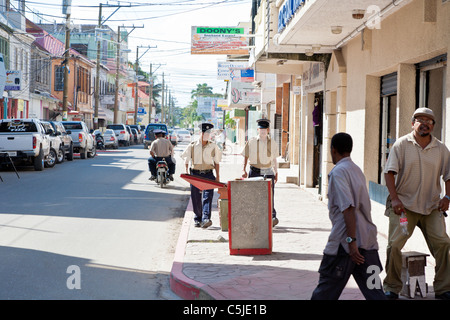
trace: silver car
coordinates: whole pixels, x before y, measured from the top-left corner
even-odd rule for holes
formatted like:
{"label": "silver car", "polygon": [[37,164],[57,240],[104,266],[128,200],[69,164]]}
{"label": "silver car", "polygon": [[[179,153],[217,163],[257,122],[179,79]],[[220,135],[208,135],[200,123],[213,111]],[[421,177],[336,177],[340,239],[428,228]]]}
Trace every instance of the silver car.
{"label": "silver car", "polygon": [[106,129],[104,133],[103,134],[105,146],[106,148],[110,147],[114,149],[118,149],[119,145],[119,141],[113,129]]}

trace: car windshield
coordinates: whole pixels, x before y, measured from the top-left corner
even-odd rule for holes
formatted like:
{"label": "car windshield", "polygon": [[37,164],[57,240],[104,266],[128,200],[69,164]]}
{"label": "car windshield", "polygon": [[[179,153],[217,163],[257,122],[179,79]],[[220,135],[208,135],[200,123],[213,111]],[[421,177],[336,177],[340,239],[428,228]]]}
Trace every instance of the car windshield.
{"label": "car windshield", "polygon": [[15,120],[11,121],[5,122],[0,123],[0,132],[37,132],[37,128],[34,122],[26,122]]}
{"label": "car windshield", "polygon": [[148,132],[151,131],[158,130],[162,130],[167,131],[167,127],[164,125],[151,125],[153,126],[148,126],[146,131]]}
{"label": "car windshield", "polygon": [[82,130],[82,125],[81,123],[73,122],[75,123],[67,122],[62,124],[64,125],[62,126],[64,126],[66,130]]}
{"label": "car windshield", "polygon": [[113,130],[112,129],[108,129],[104,131],[106,132],[103,134],[115,134]]}
{"label": "car windshield", "polygon": [[123,130],[124,128],[124,126],[122,125],[108,125],[107,128],[115,130]]}
{"label": "car windshield", "polygon": [[190,132],[186,130],[178,130],[177,133],[180,134],[186,135],[190,135]]}

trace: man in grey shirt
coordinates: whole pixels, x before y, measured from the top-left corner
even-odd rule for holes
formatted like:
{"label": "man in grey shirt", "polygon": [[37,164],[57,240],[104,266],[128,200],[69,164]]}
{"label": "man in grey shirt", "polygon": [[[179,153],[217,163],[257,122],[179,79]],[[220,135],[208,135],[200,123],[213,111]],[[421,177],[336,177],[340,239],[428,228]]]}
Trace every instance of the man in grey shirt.
{"label": "man in grey shirt", "polygon": [[329,174],[328,199],[329,216],[332,223],[332,228],[319,270],[320,276],[318,285],[312,295],[312,300],[337,300],[345,287],[352,274],[366,300],[382,300],[386,299],[382,289],[379,274],[382,269],[378,253],[377,230],[371,219],[371,207],[369,195],[367,190],[365,177],[361,170],[350,158],[353,144],[351,136],[345,133],[338,133],[331,139],[331,156],[335,166]]}

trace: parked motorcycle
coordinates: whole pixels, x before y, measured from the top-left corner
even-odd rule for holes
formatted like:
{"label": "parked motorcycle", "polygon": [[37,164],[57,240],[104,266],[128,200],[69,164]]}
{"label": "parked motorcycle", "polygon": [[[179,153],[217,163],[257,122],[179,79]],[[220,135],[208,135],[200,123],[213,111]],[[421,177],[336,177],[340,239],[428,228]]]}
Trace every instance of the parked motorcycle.
{"label": "parked motorcycle", "polygon": [[103,150],[105,149],[105,145],[103,135],[102,137],[101,133],[96,133],[95,137],[96,145],[96,149],[99,150]]}
{"label": "parked motorcycle", "polygon": [[169,177],[168,171],[169,171],[167,163],[164,158],[163,160],[157,162],[157,170],[156,183],[160,185],[161,189],[162,188],[167,184],[168,184],[170,180]]}

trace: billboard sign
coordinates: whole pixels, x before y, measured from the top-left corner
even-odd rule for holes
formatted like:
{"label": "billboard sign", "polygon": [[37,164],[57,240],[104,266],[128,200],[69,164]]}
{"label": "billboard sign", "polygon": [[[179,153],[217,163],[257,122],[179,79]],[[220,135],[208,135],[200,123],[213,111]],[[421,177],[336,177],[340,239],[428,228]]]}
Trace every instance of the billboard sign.
{"label": "billboard sign", "polygon": [[223,54],[227,55],[234,54],[246,55],[249,51],[248,47],[249,43],[249,39],[246,35],[246,28],[232,27],[207,27],[191,26],[191,54]]}

